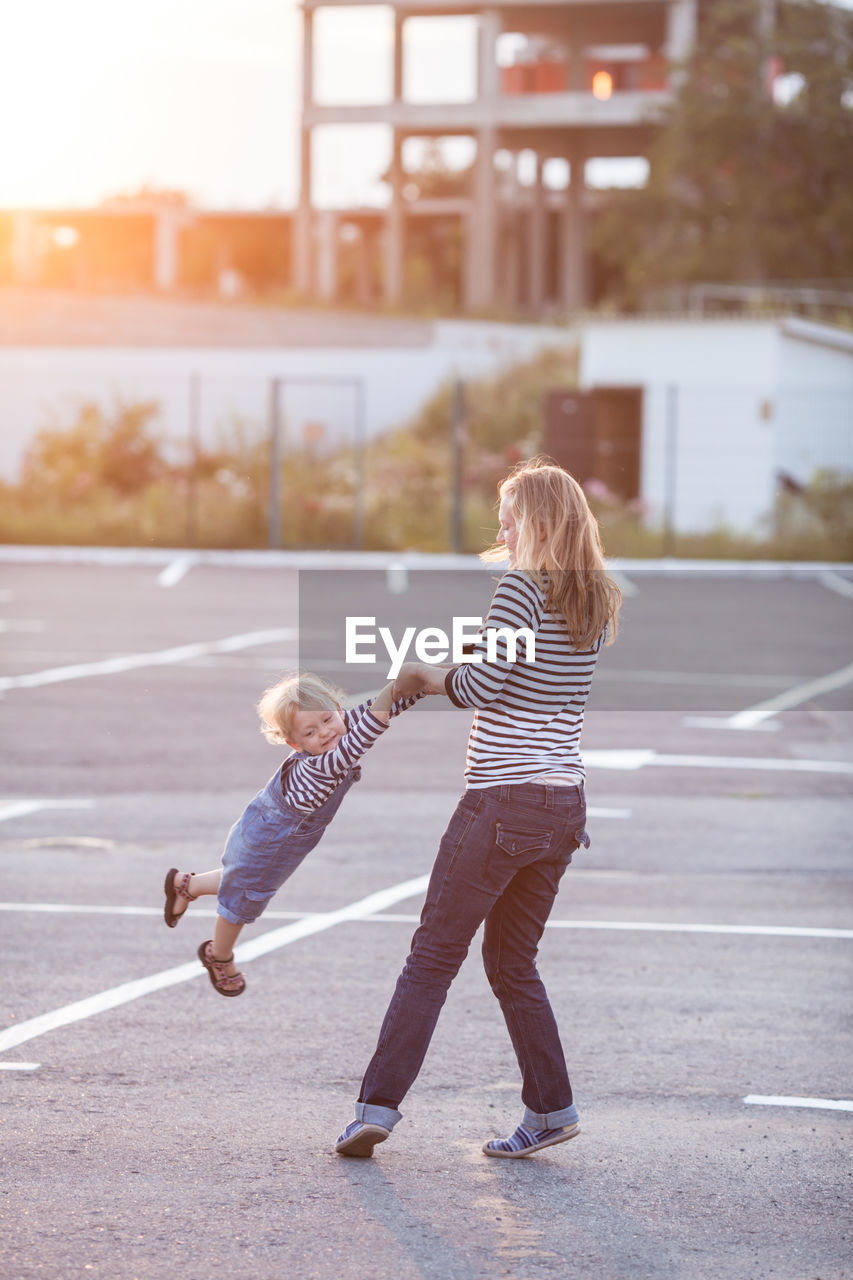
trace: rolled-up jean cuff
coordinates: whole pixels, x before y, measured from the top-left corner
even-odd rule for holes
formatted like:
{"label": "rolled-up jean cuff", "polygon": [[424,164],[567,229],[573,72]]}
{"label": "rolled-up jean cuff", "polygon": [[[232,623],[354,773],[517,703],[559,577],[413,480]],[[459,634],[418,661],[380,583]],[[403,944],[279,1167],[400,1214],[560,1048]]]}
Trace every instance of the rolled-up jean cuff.
{"label": "rolled-up jean cuff", "polygon": [[391,1130],[402,1117],[402,1113],[397,1110],[374,1104],[356,1102],[355,1107],[356,1119],[364,1123],[380,1125]]}
{"label": "rolled-up jean cuff", "polygon": [[526,1107],[523,1119],[523,1123],[532,1130],[539,1131],[564,1127],[574,1124],[579,1121],[579,1115],[576,1106],[573,1104],[561,1110],[549,1113],[536,1113]]}

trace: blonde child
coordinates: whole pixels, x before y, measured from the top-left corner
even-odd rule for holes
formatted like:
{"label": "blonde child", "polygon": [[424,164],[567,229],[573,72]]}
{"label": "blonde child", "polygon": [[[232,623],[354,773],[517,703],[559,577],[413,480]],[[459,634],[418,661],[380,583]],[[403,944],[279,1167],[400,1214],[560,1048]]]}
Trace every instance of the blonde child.
{"label": "blonde child", "polygon": [[358,761],[388,727],[389,719],[411,706],[422,696],[422,682],[413,676],[406,685],[397,684],[397,693],[412,693],[394,700],[394,684],[387,685],[376,698],[347,711],[341,708],[342,693],[316,675],[305,673],[284,678],[265,692],[258,705],[262,731],[269,742],[289,745],[292,753],[240,816],[228,835],[220,868],[200,874],[170,868],[165,879],[165,924],[174,928],[192,901],[201,896],[217,895],[217,916],[212,939],[202,943],[197,954],[217,992],[231,998],[245,991],[245,979],[234,966],[233,947],[244,925],[256,921],[280,886],[291,876],[306,855],[316,846],[352,784],[361,776]]}

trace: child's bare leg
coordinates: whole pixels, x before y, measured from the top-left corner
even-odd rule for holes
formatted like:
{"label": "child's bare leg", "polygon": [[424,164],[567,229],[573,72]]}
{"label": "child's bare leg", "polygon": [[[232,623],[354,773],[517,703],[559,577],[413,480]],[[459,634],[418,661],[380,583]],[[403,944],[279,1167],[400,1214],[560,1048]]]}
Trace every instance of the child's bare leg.
{"label": "child's bare leg", "polygon": [[[219,961],[224,961],[233,956],[234,947],[243,927],[242,923],[234,924],[217,914],[212,941],[212,949],[213,957]],[[239,972],[233,962],[228,964],[226,972],[229,976]]]}
{"label": "child's bare leg", "polygon": [[[190,873],[186,888],[187,892],[194,898],[201,896],[217,894],[222,876],[222,868],[218,867],[214,870],[203,873]],[[175,902],[174,915],[182,915],[189,905],[189,900],[179,892]],[[187,873],[178,870],[173,881],[176,892],[183,886],[183,882]]]}

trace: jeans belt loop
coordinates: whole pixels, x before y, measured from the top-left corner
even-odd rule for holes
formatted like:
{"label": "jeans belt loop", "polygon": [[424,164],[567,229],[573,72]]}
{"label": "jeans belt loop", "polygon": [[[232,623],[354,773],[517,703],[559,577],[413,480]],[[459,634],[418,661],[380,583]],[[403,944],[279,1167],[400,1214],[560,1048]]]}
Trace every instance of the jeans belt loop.
{"label": "jeans belt loop", "polygon": [[545,808],[548,810],[553,810],[554,806],[554,787],[546,784],[545,791]]}

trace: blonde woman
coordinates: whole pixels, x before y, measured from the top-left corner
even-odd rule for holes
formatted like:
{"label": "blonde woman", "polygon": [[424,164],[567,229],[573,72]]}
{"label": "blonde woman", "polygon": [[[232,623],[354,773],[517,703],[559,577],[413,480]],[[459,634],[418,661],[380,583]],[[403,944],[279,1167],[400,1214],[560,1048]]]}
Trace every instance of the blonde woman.
{"label": "blonde woman", "polygon": [[204,895],[217,895],[217,913],[213,938],[202,943],[197,954],[218,994],[237,997],[245,991],[245,980],[234,964],[233,947],[244,925],[257,919],[277,891],[319,841],[351,786],[360,778],[359,760],[387,728],[390,719],[417,702],[422,681],[408,677],[414,696],[394,700],[394,684],[387,685],[376,698],[347,711],[342,709],[343,694],[318,676],[304,673],[284,678],[265,692],[258,706],[262,731],[270,743],[287,745],[293,750],[263,789],[253,799],[229,832],[220,867],[200,875],[171,868],[165,876],[165,924],[174,928],[192,900]]}
{"label": "blonde woman", "polygon": [[[468,746],[465,789],[440,844],[419,926],[380,1031],[377,1048],[365,1074],[352,1121],[335,1143],[340,1155],[368,1157],[401,1118],[399,1106],[419,1072],[449,987],[480,924],[485,922],[483,959],[490,984],[500,1004],[521,1070],[524,1117],[510,1138],[488,1140],[482,1149],[489,1156],[517,1159],[572,1138],[579,1132],[578,1116],[556,1022],[536,965],[537,947],[564,873],[579,845],[590,846],[585,827],[584,767],[578,750],[584,709],[600,648],[614,636],[621,593],[606,573],[597,524],[579,484],[563,469],[539,459],[518,468],[501,483],[498,544],[482,558],[509,561],[509,570],[500,580],[471,662],[449,670],[408,663],[400,676],[420,679],[433,692],[443,692],[459,707],[476,708]],[[514,654],[506,629],[519,635]]]}

